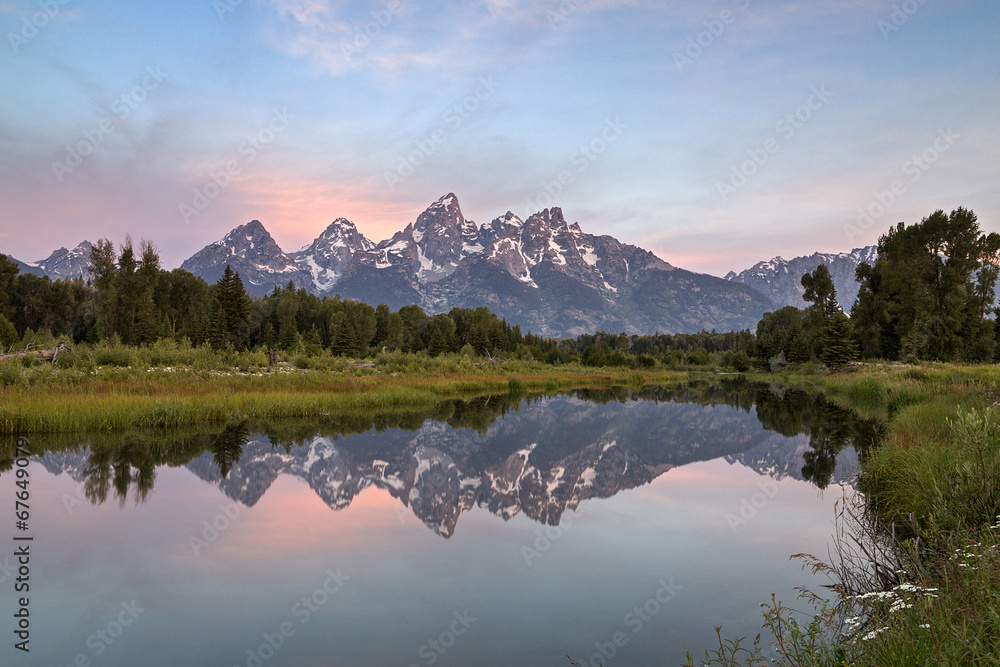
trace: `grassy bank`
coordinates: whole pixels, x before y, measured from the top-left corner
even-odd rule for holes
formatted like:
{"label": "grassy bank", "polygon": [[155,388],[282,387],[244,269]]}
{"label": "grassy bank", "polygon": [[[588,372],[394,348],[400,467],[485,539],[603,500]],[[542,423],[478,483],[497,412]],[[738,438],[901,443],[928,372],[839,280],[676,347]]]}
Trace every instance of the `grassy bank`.
{"label": "grassy bank", "polygon": [[862,459],[857,486],[864,494],[863,503],[842,515],[832,563],[807,557],[804,565],[829,576],[837,596],[833,604],[814,599],[817,614],[800,614],[775,601],[765,607],[765,625],[770,631],[769,647],[756,647],[720,637],[719,647],[694,664],[727,665],[760,665],[773,656],[782,665],[1000,665],[1000,417],[997,413],[1000,369],[990,366],[923,365],[919,366],[872,364],[836,373],[787,373],[759,377],[773,383],[818,389],[836,402],[884,424],[883,442]]}
{"label": "grassy bank", "polygon": [[0,361],[0,433],[9,434],[127,429],[137,427],[170,427],[202,422],[225,423],[244,419],[318,417],[339,410],[381,410],[402,406],[428,406],[446,398],[660,382],[681,382],[686,374],[664,370],[639,373],[625,369],[597,369],[572,365],[554,366],[528,360],[507,360],[493,363],[468,356],[446,355],[432,358],[421,354],[383,353],[374,359],[356,360],[328,355],[284,355],[273,367],[263,352],[217,353],[201,348],[171,346],[139,349],[122,346],[103,346],[62,355],[54,365],[21,358]]}

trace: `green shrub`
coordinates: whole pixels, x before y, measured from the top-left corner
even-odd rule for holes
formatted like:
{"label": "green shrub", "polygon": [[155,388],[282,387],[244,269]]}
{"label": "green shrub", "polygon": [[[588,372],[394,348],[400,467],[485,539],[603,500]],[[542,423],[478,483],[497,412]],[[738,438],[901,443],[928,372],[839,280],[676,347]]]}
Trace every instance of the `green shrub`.
{"label": "green shrub", "polygon": [[751,366],[750,359],[745,351],[740,350],[734,354],[731,361],[731,365],[737,372],[744,373],[749,371]]}
{"label": "green shrub", "polygon": [[22,366],[16,358],[0,360],[0,386],[22,386],[27,384],[24,375],[24,371]]}
{"label": "green shrub", "polygon": [[13,324],[4,316],[0,313],[0,353],[10,350],[18,343],[20,338]]}
{"label": "green shrub", "polygon": [[123,345],[116,334],[111,338],[101,342],[94,348],[93,357],[95,364],[101,366],[112,366],[121,367],[138,366],[137,349]]}

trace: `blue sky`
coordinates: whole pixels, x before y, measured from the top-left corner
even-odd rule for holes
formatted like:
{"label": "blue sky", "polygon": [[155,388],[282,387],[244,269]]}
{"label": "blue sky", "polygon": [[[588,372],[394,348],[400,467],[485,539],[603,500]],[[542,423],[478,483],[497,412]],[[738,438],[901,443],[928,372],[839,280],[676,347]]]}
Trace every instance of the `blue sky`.
{"label": "blue sky", "polygon": [[1000,232],[1000,6],[993,0],[887,0],[661,2],[602,0],[444,2],[300,0],[182,0],[172,3],[1,0],[0,16],[0,251],[30,261],[85,239],[150,238],[159,248],[165,265],[173,266],[238,225],[259,218],[286,251],[308,244],[333,218],[348,217],[373,241],[386,238],[447,191],[457,193],[466,216],[482,224],[510,209],[521,216],[554,204],[585,230],[645,247],[677,266],[720,275],[771,257],[846,250],[873,242],[891,223],[916,221],[939,208],[972,207],[985,230]]}

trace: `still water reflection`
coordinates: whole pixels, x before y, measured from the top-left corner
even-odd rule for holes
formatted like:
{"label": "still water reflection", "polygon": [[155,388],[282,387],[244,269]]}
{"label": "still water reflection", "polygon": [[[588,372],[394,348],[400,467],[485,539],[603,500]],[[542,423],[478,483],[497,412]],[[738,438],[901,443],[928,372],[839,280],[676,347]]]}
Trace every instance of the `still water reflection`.
{"label": "still water reflection", "polygon": [[[755,635],[760,627],[759,603],[775,592],[792,601],[795,586],[815,584],[787,555],[805,550],[825,555],[836,502],[875,430],[814,395],[735,382],[640,390],[608,390],[529,398],[502,396],[443,403],[430,412],[330,416],[319,422],[238,423],[211,429],[33,438],[32,487],[32,652],[26,662],[7,640],[0,650],[2,664],[91,665],[564,665],[568,654],[608,665],[673,664],[711,644],[714,624],[736,634]],[[12,496],[11,451],[6,443],[0,489]],[[10,638],[14,608],[3,610]]]}

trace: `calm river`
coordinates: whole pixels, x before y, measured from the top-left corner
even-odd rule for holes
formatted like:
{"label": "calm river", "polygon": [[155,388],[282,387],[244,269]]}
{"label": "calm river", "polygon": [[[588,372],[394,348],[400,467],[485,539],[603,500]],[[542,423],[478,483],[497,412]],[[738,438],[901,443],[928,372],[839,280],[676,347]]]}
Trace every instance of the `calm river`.
{"label": "calm river", "polygon": [[[431,411],[327,417],[315,422],[244,423],[192,430],[29,437],[30,459],[30,654],[15,650],[17,560],[12,517],[0,557],[3,627],[0,665],[295,666],[568,665],[567,654],[587,665],[673,665],[713,644],[715,624],[728,636],[755,636],[762,626],[760,605],[774,594],[795,604],[795,587],[823,585],[788,556],[801,551],[825,556],[833,529],[834,505],[841,497],[874,430],[814,396],[732,382],[667,389],[596,391],[528,398],[501,396],[443,403]],[[0,496],[13,511],[16,468],[12,441],[1,443]]]}

